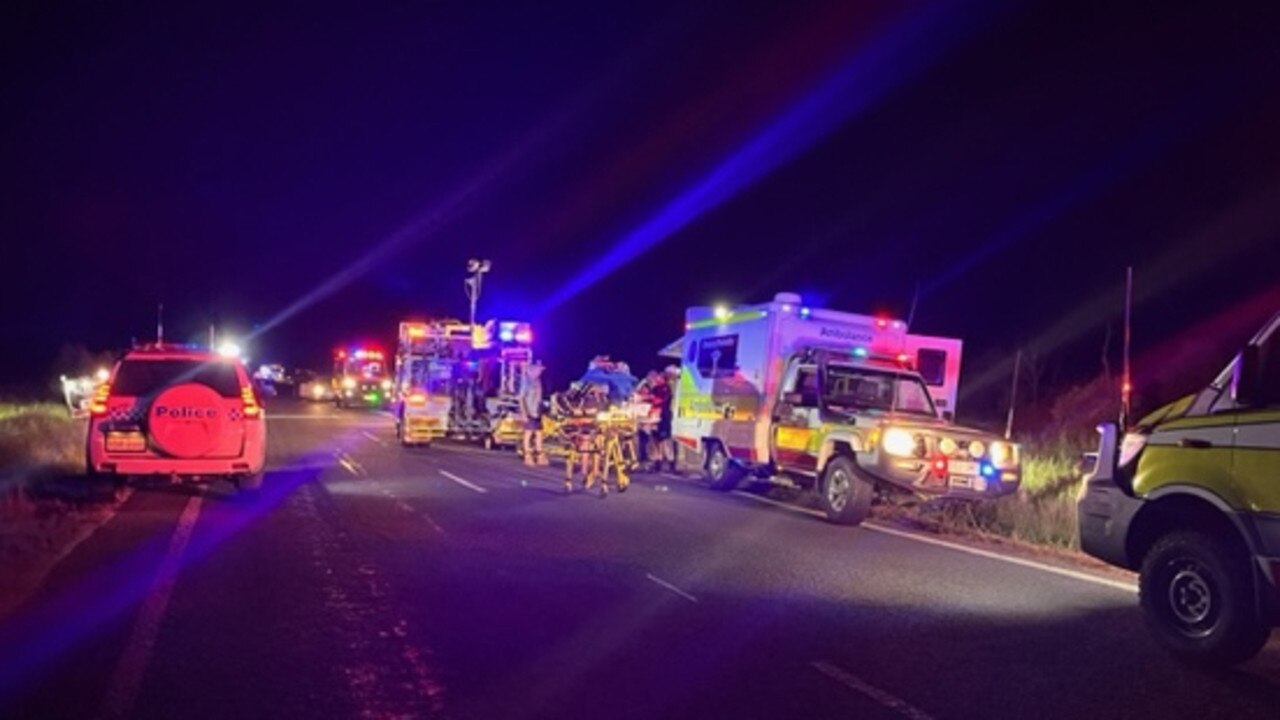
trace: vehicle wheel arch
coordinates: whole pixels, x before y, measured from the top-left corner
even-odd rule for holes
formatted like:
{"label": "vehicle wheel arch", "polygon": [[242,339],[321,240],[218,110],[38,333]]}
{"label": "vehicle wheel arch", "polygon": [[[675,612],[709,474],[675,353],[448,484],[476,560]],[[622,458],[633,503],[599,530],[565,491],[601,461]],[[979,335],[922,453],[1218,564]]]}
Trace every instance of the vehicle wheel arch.
{"label": "vehicle wheel arch", "polygon": [[1252,555],[1256,554],[1257,542],[1240,516],[1221,496],[1199,487],[1186,485],[1171,485],[1162,488],[1148,497],[1130,525],[1126,541],[1126,559],[1131,570],[1140,567],[1146,554],[1162,535],[1178,529],[1194,528],[1213,533],[1238,544],[1242,550]]}
{"label": "vehicle wheel arch", "polygon": [[819,477],[833,457],[848,456],[856,462],[856,453],[863,451],[863,443],[861,438],[858,434],[851,432],[835,432],[830,434],[825,438],[817,459],[816,472]]}

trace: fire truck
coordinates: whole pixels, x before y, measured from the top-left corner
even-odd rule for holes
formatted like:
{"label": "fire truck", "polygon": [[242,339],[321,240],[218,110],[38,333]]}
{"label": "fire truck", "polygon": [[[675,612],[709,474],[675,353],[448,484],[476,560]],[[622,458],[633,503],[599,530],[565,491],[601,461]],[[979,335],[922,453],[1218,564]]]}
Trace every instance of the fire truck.
{"label": "fire truck", "polygon": [[333,388],[335,406],[342,408],[359,406],[374,407],[385,407],[390,400],[392,388],[392,382],[389,376],[384,353],[379,348],[363,345],[338,348],[334,353]]}
{"label": "fire truck", "polygon": [[693,307],[686,310],[686,335],[663,352],[682,358],[681,374],[674,396],[672,432],[684,461],[698,461],[715,489],[730,490],[747,477],[782,480],[815,490],[830,521],[856,525],[867,516],[872,500],[898,490],[912,494],[966,498],[995,497],[1015,491],[1020,481],[1018,447],[996,436],[953,424],[962,345],[958,339],[911,335],[901,320],[806,307],[797,295],[782,292],[773,302],[735,307]]}
{"label": "fire truck", "polygon": [[400,323],[395,363],[393,412],[396,418],[397,437],[404,446],[427,445],[436,439],[447,438],[481,442],[487,447],[517,445],[521,435],[517,396],[532,356],[533,333],[528,323],[511,321],[493,321],[476,326],[455,320],[409,321]]}

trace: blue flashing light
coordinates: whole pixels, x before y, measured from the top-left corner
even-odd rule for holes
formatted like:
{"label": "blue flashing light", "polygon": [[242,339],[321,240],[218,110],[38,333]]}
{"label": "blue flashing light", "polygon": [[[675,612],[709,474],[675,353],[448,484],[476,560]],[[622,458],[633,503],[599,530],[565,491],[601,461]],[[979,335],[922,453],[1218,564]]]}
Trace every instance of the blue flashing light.
{"label": "blue flashing light", "polygon": [[810,308],[806,307],[802,307],[799,312],[800,317],[804,318],[808,318],[810,316],[811,312]]}
{"label": "blue flashing light", "polygon": [[987,478],[990,478],[996,475],[996,469],[992,463],[985,462],[980,465],[980,471],[983,476]]}
{"label": "blue flashing light", "polygon": [[868,348],[859,346],[853,349],[853,356],[860,358],[864,358],[868,357],[869,353]]}
{"label": "blue flashing light", "polygon": [[512,342],[515,337],[514,329],[504,327],[500,330],[499,337],[502,342]]}

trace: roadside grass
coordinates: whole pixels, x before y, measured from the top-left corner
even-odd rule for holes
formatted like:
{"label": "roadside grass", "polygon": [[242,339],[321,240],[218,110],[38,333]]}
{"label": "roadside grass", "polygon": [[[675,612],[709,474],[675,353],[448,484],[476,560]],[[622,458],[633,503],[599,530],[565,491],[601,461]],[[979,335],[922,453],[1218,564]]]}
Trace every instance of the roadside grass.
{"label": "roadside grass", "polygon": [[85,420],[71,418],[66,407],[53,403],[0,403],[0,617],[6,615],[34,589],[53,565],[81,540],[108,519],[124,496],[108,483],[87,483],[84,473]]}

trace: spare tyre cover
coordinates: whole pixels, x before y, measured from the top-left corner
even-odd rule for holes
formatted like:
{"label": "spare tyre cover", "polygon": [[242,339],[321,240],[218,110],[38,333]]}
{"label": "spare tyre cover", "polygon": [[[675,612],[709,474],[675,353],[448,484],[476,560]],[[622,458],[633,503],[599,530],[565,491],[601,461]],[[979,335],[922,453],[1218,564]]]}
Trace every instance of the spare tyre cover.
{"label": "spare tyre cover", "polygon": [[197,458],[207,455],[215,449],[219,441],[226,418],[223,399],[213,388],[197,383],[187,383],[171,387],[161,392],[152,403],[148,411],[148,431],[154,445],[169,455],[182,458]]}

